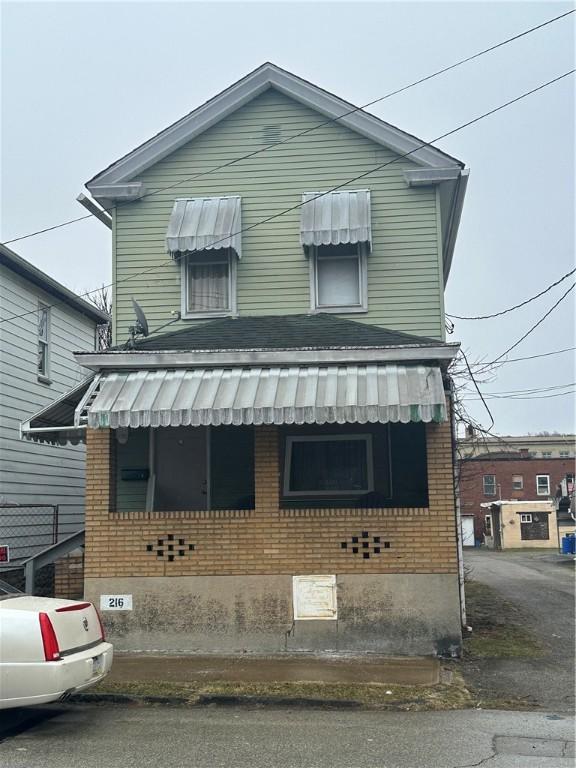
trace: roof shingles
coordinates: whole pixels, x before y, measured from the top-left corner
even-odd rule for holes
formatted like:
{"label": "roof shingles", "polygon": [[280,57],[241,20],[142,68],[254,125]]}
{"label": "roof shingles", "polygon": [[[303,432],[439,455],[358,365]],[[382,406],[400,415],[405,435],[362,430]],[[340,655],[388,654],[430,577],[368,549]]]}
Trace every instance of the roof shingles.
{"label": "roof shingles", "polygon": [[[311,315],[252,316],[219,319],[174,332],[137,340],[134,349],[142,351],[195,351],[307,349],[329,349],[416,346],[443,346],[443,342],[427,337],[416,336],[326,314]],[[116,347],[116,352],[123,347]]]}

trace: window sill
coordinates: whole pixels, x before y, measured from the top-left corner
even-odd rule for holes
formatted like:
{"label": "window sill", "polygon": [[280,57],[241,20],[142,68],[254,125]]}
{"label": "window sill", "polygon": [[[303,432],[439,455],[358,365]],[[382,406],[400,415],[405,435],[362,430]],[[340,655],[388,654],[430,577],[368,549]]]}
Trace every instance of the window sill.
{"label": "window sill", "polygon": [[201,313],[182,313],[181,318],[183,320],[210,319],[215,319],[227,317],[235,317],[239,316],[234,312],[229,310],[223,312]]}
{"label": "window sill", "polygon": [[367,307],[357,307],[344,306],[340,307],[317,307],[310,310],[310,314],[330,313],[341,314],[365,314],[369,311]]}
{"label": "window sill", "polygon": [[37,379],[39,382],[48,386],[52,384],[52,381],[50,377],[44,375],[38,374]]}

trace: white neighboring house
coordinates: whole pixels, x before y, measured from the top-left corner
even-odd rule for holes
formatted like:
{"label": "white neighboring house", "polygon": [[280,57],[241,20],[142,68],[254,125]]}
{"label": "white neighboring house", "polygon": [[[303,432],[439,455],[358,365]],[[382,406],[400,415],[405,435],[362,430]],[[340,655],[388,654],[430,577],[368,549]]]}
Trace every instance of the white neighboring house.
{"label": "white neighboring house", "polygon": [[[40,505],[58,505],[58,539],[83,528],[85,481],[85,449],[83,445],[55,445],[21,439],[20,424],[83,380],[88,372],[76,363],[73,356],[74,351],[95,349],[98,325],[108,323],[109,317],[3,245],[0,245],[0,545],[7,540],[11,542],[13,560],[31,553],[22,549],[14,538],[15,533],[28,539],[33,535],[35,508]],[[16,512],[26,527],[13,527]],[[16,510],[9,505],[20,505]]]}

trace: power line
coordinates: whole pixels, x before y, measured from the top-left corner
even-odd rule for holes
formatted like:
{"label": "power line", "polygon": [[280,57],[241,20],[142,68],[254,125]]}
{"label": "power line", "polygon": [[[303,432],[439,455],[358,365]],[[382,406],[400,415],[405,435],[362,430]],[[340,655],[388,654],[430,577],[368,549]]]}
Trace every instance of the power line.
{"label": "power line", "polygon": [[[312,198],[289,207],[213,242],[212,247],[233,237],[242,234],[300,208],[312,202],[347,186],[403,159],[426,147],[432,146],[434,142],[439,141],[477,123],[486,118],[552,85],[573,74],[576,69],[572,69],[523,93],[516,97],[444,133],[428,142],[424,142],[414,148],[349,179],[324,192],[320,192]],[[144,274],[155,271],[170,263],[173,259],[169,259],[125,278],[115,281],[79,295],[80,297],[84,297],[108,287],[122,283]],[[31,309],[30,311],[1,320],[0,323],[11,321],[37,312]],[[188,252],[193,255],[198,249]]]}
{"label": "power line", "polygon": [[[504,365],[515,362],[535,359],[545,357],[552,356],[576,350],[575,346],[567,348],[559,350],[528,356],[510,359],[503,361],[498,365]],[[492,363],[473,363],[471,367],[474,368],[479,367],[483,368]]]}
{"label": "power line", "polygon": [[519,339],[490,363],[486,365],[492,365],[496,363],[508,354],[511,350],[515,348],[523,341],[547,318],[569,294],[573,290],[576,285],[574,282],[571,286],[549,310]]}
{"label": "power line", "polygon": [[511,312],[524,306],[539,298],[561,283],[576,272],[576,268],[574,268],[558,280],[554,282],[542,291],[541,292],[514,306],[492,314],[480,316],[459,316],[446,313],[447,317],[460,320],[481,320],[495,318]]}
{"label": "power line", "polygon": [[466,355],[462,349],[459,349],[462,355],[471,378],[477,392],[491,420],[491,423],[487,430],[489,430],[493,427],[495,423],[494,418],[477,383],[473,373],[471,369]]}
{"label": "power line", "polygon": [[[367,108],[412,88],[519,39],[560,20],[574,13],[573,9],[548,20],[456,62],[373,100],[361,106],[355,107],[335,118],[331,118],[273,144],[265,146],[213,168],[179,181],[167,186],[142,195],[141,199],[151,196],[218,171],[300,137],[327,125],[338,121],[349,115]],[[6,245],[55,230],[93,217],[92,214],[86,214],[49,227],[6,241],[1,244]],[[104,208],[102,210],[108,213],[132,201],[127,201],[108,209]]]}
{"label": "power line", "polygon": [[[496,396],[490,397],[487,399],[502,399],[510,401],[515,400],[523,400],[546,399],[566,396],[575,394],[576,390],[572,390],[570,391],[543,395],[523,396],[512,397],[504,396]],[[477,401],[480,399],[472,396],[463,396],[463,399],[468,400],[473,400]]]}

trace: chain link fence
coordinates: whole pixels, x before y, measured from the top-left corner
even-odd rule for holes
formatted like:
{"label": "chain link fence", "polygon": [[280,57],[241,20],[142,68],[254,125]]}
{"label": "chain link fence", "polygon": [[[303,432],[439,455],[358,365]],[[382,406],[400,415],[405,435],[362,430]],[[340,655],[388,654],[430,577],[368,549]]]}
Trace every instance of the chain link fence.
{"label": "chain link fence", "polygon": [[0,569],[4,566],[16,565],[21,562],[57,542],[58,534],[58,505],[14,505],[0,504]]}

